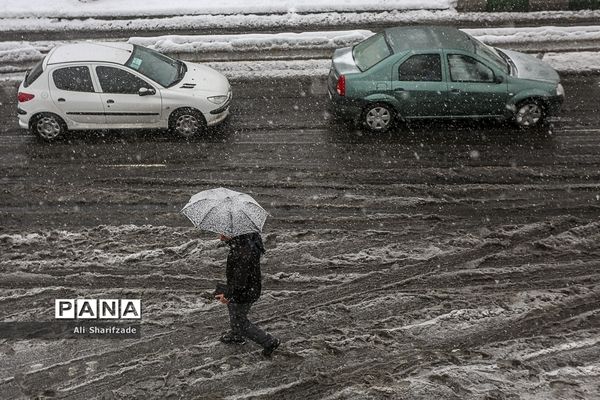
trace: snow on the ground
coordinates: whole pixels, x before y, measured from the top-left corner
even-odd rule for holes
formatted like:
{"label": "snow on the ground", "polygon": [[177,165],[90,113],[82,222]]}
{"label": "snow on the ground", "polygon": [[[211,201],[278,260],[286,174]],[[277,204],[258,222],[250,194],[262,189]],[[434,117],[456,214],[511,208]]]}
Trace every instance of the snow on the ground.
{"label": "snow on the ground", "polygon": [[565,72],[574,73],[590,71],[600,71],[600,52],[595,52],[591,51],[589,52],[563,53],[548,53],[544,55],[542,59],[549,64],[559,72]]}
{"label": "snow on the ground", "polygon": [[142,8],[139,1],[131,0],[51,0],[3,0],[0,4],[0,18],[17,18],[38,17],[71,18],[102,17],[187,15],[244,14],[304,13],[323,12],[359,12],[427,9],[447,9],[454,8],[457,0],[304,0],[300,1],[280,0],[222,0],[218,2],[179,0],[145,0]]}
{"label": "snow on the ground", "polygon": [[[131,37],[128,42],[148,47],[167,53],[180,53],[222,51],[233,51],[305,48],[335,48],[353,45],[375,33],[367,30],[351,30],[349,31],[315,32],[293,33],[263,34],[213,35],[173,35],[153,37]],[[573,27],[532,27],[510,28],[474,29],[464,29],[462,30],[488,44],[496,46],[549,42],[559,42],[600,40],[600,26],[577,26]]]}
{"label": "snow on the ground", "polygon": [[[1,18],[0,31],[7,32],[22,31],[41,32],[60,32],[69,30],[90,32],[97,31],[120,31],[187,30],[264,30],[288,28],[291,30],[298,26],[305,26],[326,27],[343,25],[348,26],[367,26],[377,23],[398,24],[422,21],[444,21],[453,20],[465,14],[459,14],[452,10],[393,10],[380,12],[328,12],[304,14],[295,13],[260,15],[255,14],[207,15],[190,15],[144,18],[102,19],[98,18],[66,19],[60,19],[48,17],[34,18]],[[557,18],[586,18],[596,12],[587,10],[574,12],[554,12],[550,14]]]}
{"label": "snow on the ground", "polygon": [[466,32],[484,42],[492,45],[499,46],[503,44],[520,43],[547,42],[556,42],[590,40],[600,40],[600,26],[544,26],[542,27],[497,28],[473,29],[462,29]]}
{"label": "snow on the ground", "polygon": [[31,44],[26,42],[0,42],[0,63],[18,63],[26,61],[33,61],[41,59],[43,56],[42,52]]}
{"label": "snow on the ground", "polygon": [[[259,49],[277,47],[301,48],[316,47],[341,47],[355,44],[375,33],[367,30],[355,30],[351,31],[316,32],[269,34],[213,35],[182,36],[176,35],[141,38],[137,37],[131,38],[129,42],[157,49],[166,52],[183,52],[213,50],[225,51],[230,50]],[[467,33],[490,45],[499,46],[505,44],[529,43],[555,41],[562,41],[600,40],[600,26],[576,26],[574,27],[534,27],[479,29],[462,29]]]}
{"label": "snow on the ground", "polygon": [[223,62],[211,62],[205,64],[221,72],[229,78],[238,80],[247,79],[277,78],[300,77],[315,77],[326,76],[331,65],[331,61],[323,59],[320,60],[253,61]]}
{"label": "snow on the ground", "polygon": [[[280,78],[323,77],[327,75],[331,64],[329,59],[316,59],[315,60],[255,61],[236,61],[208,62],[204,64],[221,72],[230,79],[237,80],[270,79]],[[600,52],[569,52],[567,53],[548,53],[542,58],[559,72],[564,73],[598,72],[600,68]],[[0,82],[7,84],[19,82],[23,79],[24,72],[0,74]]]}
{"label": "snow on the ground", "polygon": [[[194,54],[208,54],[212,52],[237,53],[256,51],[332,50],[341,47],[350,46],[370,36],[374,32],[367,30],[349,30],[345,31],[264,34],[217,35],[175,35],[151,37],[131,37],[128,42],[145,46],[192,61],[197,59]],[[600,26],[578,26],[576,27],[547,27],[468,29],[464,31],[491,45],[508,48],[512,45],[554,42],[569,43],[580,43],[584,41],[600,41]],[[223,69],[235,78],[249,73],[253,76],[263,70],[266,75],[273,73],[278,77],[287,76],[311,76],[325,74],[329,64],[329,60],[312,60],[300,62],[278,62],[260,61],[229,63],[208,63]],[[19,72],[26,68],[28,64],[40,59],[53,47],[67,42],[38,41],[36,42],[0,42],[0,72]],[[598,69],[600,56],[597,52],[553,53],[550,47],[544,59],[560,71],[575,72]]]}
{"label": "snow on the ground", "polygon": [[261,34],[217,35],[173,35],[154,37],[133,37],[129,39],[130,43],[152,48],[165,53],[188,53],[192,52],[266,50],[277,49],[337,48],[353,45],[371,36],[373,32],[366,30],[311,32],[295,33]]}
{"label": "snow on the ground", "polygon": [[[263,50],[316,49],[332,49],[352,45],[361,41],[374,33],[368,30],[348,30],[340,31],[265,34],[207,35],[174,35],[151,37],[131,37],[128,42],[152,48],[162,52],[176,54],[186,53],[235,52]],[[575,27],[534,27],[478,29],[464,29],[464,31],[491,45],[504,46],[542,42],[561,42],[600,41],[600,26],[577,26]],[[41,59],[42,54],[61,42],[40,41],[38,42],[0,42],[0,62],[5,63]]]}
{"label": "snow on the ground", "polygon": [[580,20],[600,20],[600,10],[558,11],[546,11],[523,13],[489,13],[481,12],[459,13],[452,9],[446,10],[399,10],[364,12],[324,12],[303,14],[299,13],[273,14],[187,15],[138,18],[103,19],[99,17],[92,18],[84,17],[80,19],[65,19],[48,17],[34,18],[13,18],[1,17],[0,32],[54,32],[75,31],[92,32],[96,31],[111,32],[138,32],[196,30],[207,32],[212,30],[227,31],[272,31],[293,30],[299,27],[313,26],[315,29],[348,26],[363,27],[422,23],[435,24],[453,24],[459,26],[464,23],[493,24],[497,26],[511,26],[517,20],[522,23],[529,22],[534,26],[540,18],[559,24],[563,21],[571,21],[575,24]]}

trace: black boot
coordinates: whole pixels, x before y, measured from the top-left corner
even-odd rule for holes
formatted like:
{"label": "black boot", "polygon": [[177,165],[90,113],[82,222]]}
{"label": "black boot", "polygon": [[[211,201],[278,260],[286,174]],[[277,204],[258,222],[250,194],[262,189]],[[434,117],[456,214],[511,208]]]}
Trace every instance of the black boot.
{"label": "black boot", "polygon": [[240,345],[245,344],[246,340],[243,336],[235,335],[231,332],[227,332],[221,336],[219,340],[223,343],[228,344],[235,344]]}
{"label": "black boot", "polygon": [[268,357],[270,357],[274,351],[278,348],[280,344],[280,340],[276,338],[274,338],[272,342],[268,345],[264,347],[262,352],[263,356]]}

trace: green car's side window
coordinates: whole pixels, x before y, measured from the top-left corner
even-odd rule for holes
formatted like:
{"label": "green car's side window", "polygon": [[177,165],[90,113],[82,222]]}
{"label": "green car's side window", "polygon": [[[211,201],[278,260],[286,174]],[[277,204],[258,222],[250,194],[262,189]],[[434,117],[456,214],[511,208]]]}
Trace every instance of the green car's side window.
{"label": "green car's side window", "polygon": [[475,59],[466,55],[454,54],[450,54],[448,57],[448,62],[450,70],[450,76],[452,81],[457,82],[478,82],[489,83],[494,82],[494,73],[491,69]]}
{"label": "green car's side window", "polygon": [[412,56],[400,65],[398,69],[398,81],[442,81],[442,75],[441,58],[439,54],[418,54]]}

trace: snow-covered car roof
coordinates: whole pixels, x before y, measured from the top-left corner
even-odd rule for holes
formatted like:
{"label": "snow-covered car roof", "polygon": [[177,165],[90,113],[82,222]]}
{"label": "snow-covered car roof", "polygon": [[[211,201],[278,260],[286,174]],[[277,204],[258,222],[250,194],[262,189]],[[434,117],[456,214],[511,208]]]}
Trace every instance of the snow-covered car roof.
{"label": "snow-covered car roof", "polygon": [[389,44],[395,53],[400,53],[408,50],[423,49],[457,49],[471,52],[475,51],[475,47],[469,35],[462,31],[452,27],[434,26],[402,26],[385,29],[385,33]]}
{"label": "snow-covered car roof", "polygon": [[133,45],[127,43],[105,42],[90,42],[86,43],[68,44],[54,48],[48,55],[46,61],[46,65],[73,62],[80,62],[84,61],[89,62],[99,61],[104,62],[110,62],[123,65],[130,57],[133,50]]}

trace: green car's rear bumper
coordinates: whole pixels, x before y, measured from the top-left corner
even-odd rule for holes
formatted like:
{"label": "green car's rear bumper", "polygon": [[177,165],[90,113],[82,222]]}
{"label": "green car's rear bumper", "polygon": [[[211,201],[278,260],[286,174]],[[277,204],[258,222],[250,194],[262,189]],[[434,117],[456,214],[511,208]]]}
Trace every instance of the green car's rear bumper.
{"label": "green car's rear bumper", "polygon": [[337,118],[348,120],[352,120],[356,122],[359,118],[361,114],[363,106],[362,102],[342,96],[339,96],[336,92],[332,93],[329,89],[329,98],[328,111]]}

